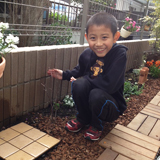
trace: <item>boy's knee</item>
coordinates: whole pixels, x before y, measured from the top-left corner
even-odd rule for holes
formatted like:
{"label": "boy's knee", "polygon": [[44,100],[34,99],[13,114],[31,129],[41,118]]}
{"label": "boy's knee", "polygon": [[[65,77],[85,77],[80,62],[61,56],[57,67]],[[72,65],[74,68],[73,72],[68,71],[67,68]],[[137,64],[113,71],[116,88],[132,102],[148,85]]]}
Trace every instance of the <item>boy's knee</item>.
{"label": "boy's knee", "polygon": [[72,82],[72,90],[73,92],[78,91],[79,93],[85,91],[89,86],[88,87],[88,83],[87,79],[81,78],[79,79],[75,80],[77,81]]}

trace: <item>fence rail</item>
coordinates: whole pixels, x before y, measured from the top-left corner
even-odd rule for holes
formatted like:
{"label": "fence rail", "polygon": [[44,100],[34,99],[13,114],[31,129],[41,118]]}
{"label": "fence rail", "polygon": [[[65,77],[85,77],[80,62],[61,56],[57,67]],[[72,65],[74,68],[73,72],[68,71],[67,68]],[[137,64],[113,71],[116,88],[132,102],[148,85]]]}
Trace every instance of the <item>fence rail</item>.
{"label": "fence rail", "polygon": [[[114,15],[117,19],[119,24],[119,29],[123,24],[124,18],[128,15],[136,21],[142,27],[142,22],[138,19],[144,16],[145,10],[147,4],[142,4],[136,1],[132,0],[109,0],[105,2],[101,3],[94,0],[78,0],[78,2],[72,2],[73,0],[27,0],[28,1],[22,0],[0,0],[0,21],[9,23],[10,27],[9,31],[16,35],[20,36],[20,47],[31,46],[43,45],[71,44],[69,43],[83,44],[86,42],[84,38],[85,24],[89,17],[96,13],[101,11],[110,13]],[[130,39],[140,39],[140,34],[132,34]],[[150,32],[142,32],[145,38],[149,38]],[[63,32],[63,37],[67,37],[64,41],[61,37]],[[127,40],[122,38],[119,40]],[[50,38],[44,38],[45,36]],[[66,28],[68,29],[66,32]]]}
{"label": "fence rail", "polygon": [[[49,68],[58,68],[64,70],[68,69],[72,69],[76,66],[78,62],[78,58],[84,49],[88,47],[88,44],[81,45],[73,44],[69,45],[34,47],[23,47],[16,50],[11,53],[6,55],[6,66],[3,77],[0,80],[0,127],[9,125],[15,121],[17,117],[25,114],[31,111],[35,111],[44,108],[48,106],[50,102],[60,100],[66,95],[71,93],[71,86],[70,82],[57,80],[50,77],[46,73]],[[128,47],[127,56],[127,64],[126,71],[132,69],[141,65],[142,61],[143,52],[149,49],[149,44],[148,40],[135,40],[133,41],[119,41],[118,43],[122,44]],[[47,92],[43,88],[42,84],[46,86]],[[48,98],[47,91],[51,98],[51,99]]]}

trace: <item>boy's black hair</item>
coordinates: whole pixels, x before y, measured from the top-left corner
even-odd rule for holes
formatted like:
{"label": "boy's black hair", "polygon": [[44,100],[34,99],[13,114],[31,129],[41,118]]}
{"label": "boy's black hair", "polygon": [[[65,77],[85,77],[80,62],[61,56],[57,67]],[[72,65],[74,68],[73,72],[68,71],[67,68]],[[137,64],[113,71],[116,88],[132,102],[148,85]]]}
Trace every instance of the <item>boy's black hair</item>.
{"label": "boy's black hair", "polygon": [[95,25],[99,26],[101,25],[105,25],[105,26],[110,28],[112,33],[113,33],[113,37],[117,31],[118,24],[117,23],[117,19],[112,15],[108,13],[104,12],[99,12],[101,13],[97,13],[92,16],[88,21],[86,27],[86,34],[88,34],[88,30],[90,26]]}

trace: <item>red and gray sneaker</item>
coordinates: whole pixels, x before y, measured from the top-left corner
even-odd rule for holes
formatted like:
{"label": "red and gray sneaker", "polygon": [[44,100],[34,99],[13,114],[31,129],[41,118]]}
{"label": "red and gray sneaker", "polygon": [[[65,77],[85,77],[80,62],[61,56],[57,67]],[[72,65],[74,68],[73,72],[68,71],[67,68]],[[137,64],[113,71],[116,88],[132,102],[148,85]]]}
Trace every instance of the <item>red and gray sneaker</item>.
{"label": "red and gray sneaker", "polygon": [[102,133],[102,131],[100,131],[95,128],[91,126],[86,130],[86,131],[84,135],[84,139],[85,138],[89,140],[98,140],[100,137]]}
{"label": "red and gray sneaker", "polygon": [[68,121],[65,127],[66,130],[73,132],[77,132],[81,130],[81,129],[84,125],[80,123],[80,122],[75,119]]}

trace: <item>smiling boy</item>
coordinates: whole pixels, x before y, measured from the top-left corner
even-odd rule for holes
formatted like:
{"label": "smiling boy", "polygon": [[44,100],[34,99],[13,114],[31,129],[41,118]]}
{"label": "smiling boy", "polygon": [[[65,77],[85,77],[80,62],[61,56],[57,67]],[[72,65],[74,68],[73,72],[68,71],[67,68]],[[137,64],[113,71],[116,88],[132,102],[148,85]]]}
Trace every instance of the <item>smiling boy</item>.
{"label": "smiling boy", "polygon": [[86,28],[86,32],[85,37],[89,44],[89,48],[83,51],[79,58],[79,64],[72,70],[63,71],[58,69],[52,69],[48,70],[48,74],[58,79],[63,80],[70,80],[72,83],[72,94],[78,113],[77,111],[76,119],[71,120],[65,125],[66,130],[73,132],[77,132],[81,129],[86,125],[90,126],[86,130],[84,134],[84,138],[91,140],[98,140],[102,134],[104,122],[111,122],[115,120],[123,113],[126,108],[126,103],[123,97],[124,79],[126,64],[126,53],[127,49],[124,45],[119,45],[115,42],[119,39],[120,34],[117,30],[117,21],[114,16],[106,13],[101,12],[94,15],[88,20]]}

